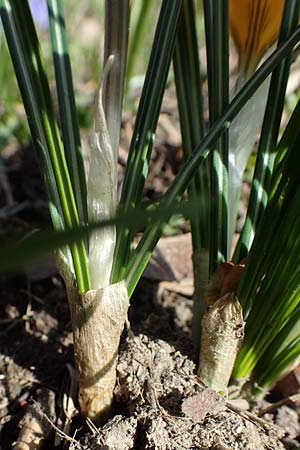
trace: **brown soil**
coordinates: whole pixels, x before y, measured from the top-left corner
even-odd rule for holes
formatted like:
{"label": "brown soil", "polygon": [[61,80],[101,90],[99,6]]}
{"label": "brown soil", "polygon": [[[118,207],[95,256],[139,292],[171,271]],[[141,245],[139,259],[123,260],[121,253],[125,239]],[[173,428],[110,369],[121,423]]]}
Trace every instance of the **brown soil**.
{"label": "brown soil", "polygon": [[[130,314],[132,329],[125,332],[122,342],[118,366],[118,380],[115,392],[116,401],[114,414],[100,429],[82,422],[75,408],[71,428],[64,428],[65,420],[63,409],[64,400],[74,400],[77,408],[75,391],[70,390],[70,381],[74,380],[73,373],[72,336],[66,297],[60,279],[56,273],[52,278],[32,282],[26,287],[26,278],[15,278],[6,283],[1,292],[1,315],[2,329],[0,337],[1,354],[0,359],[0,415],[0,434],[1,450],[9,449],[29,423],[32,428],[32,417],[37,417],[38,426],[45,439],[45,448],[53,448],[56,433],[57,448],[86,449],[121,449],[220,449],[295,449],[299,448],[299,411],[285,406],[261,419],[245,416],[243,410],[235,412],[225,405],[218,409],[208,401],[208,405],[198,395],[201,390],[196,377],[193,350],[190,337],[191,300],[165,291],[158,295],[157,284],[143,280],[132,303]],[[60,439],[51,424],[43,416],[43,412],[60,430],[67,429],[69,438],[75,435],[75,440]],[[182,406],[186,398],[192,398],[188,408]],[[204,419],[199,420],[199,409],[205,415]],[[185,314],[176,314],[185,310]]]}

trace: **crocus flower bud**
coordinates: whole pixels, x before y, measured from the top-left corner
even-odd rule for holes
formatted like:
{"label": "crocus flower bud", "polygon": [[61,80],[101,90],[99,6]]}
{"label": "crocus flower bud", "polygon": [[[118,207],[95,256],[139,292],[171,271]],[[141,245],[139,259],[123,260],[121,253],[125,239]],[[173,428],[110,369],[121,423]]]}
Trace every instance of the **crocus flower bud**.
{"label": "crocus flower bud", "polygon": [[239,54],[240,64],[240,69],[247,79],[253,73],[263,55],[277,39],[279,33],[285,0],[230,0],[230,23],[231,33]]}

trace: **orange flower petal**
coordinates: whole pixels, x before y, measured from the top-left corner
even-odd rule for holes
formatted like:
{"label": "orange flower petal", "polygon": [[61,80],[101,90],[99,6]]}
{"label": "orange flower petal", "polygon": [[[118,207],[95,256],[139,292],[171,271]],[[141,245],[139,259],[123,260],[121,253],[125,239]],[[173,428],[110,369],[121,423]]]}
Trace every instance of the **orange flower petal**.
{"label": "orange flower petal", "polygon": [[230,0],[230,24],[232,36],[239,53],[241,70],[247,75],[254,71],[260,59],[267,50],[276,40],[278,36],[285,2],[284,0]]}

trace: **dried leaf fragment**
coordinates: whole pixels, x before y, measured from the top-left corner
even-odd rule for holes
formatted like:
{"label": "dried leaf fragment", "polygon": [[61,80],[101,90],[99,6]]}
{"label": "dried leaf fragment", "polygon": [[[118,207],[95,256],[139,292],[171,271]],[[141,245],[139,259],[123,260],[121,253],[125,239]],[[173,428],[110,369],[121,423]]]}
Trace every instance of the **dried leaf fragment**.
{"label": "dried leaf fragment", "polygon": [[205,388],[201,393],[188,398],[184,399],[182,405],[182,412],[188,417],[192,418],[195,422],[199,422],[205,418],[208,413],[214,415],[226,409],[225,398],[216,393],[213,389]]}
{"label": "dried leaf fragment", "polygon": [[231,293],[235,292],[237,289],[245,269],[245,260],[243,260],[237,265],[229,261],[221,264],[218,270],[215,274],[210,281],[205,294],[205,299],[208,306],[212,305],[219,299],[225,295]]}

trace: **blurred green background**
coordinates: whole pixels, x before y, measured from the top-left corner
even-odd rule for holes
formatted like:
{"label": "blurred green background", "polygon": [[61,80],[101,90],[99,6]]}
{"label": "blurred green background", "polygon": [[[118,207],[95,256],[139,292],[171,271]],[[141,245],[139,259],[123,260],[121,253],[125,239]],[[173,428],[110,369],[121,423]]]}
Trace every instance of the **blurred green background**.
{"label": "blurred green background", "polygon": [[[93,0],[80,1],[74,0],[64,0],[64,5],[69,46],[80,126],[84,128],[89,128],[91,119],[90,111],[93,104],[94,94],[101,74],[103,54],[104,24],[104,9],[105,1]],[[131,15],[129,49],[129,59],[130,73],[127,81],[125,103],[125,109],[135,110],[134,94],[142,85],[149,55],[157,18],[162,0],[131,0]],[[0,24],[0,127],[0,149],[17,141],[21,146],[26,144],[29,139],[29,132],[13,69],[10,59],[1,23]],[[47,75],[50,80],[54,79],[53,68],[47,20],[46,0],[30,0],[30,4],[38,32],[47,69]],[[196,0],[198,23],[200,32],[203,37],[202,12],[202,0]],[[55,91],[52,80],[51,86],[54,99]]]}
{"label": "blurred green background", "polygon": [[[83,131],[90,128],[94,95],[101,75],[103,55],[104,23],[104,10],[105,0],[87,0],[83,1],[69,0],[64,0],[64,5],[69,46],[80,127]],[[136,111],[138,95],[141,89],[148,60],[158,14],[162,0],[131,0],[131,15],[129,49],[129,61],[130,71],[127,81],[124,109],[132,111]],[[6,43],[1,22],[0,24],[0,152],[7,146],[26,146],[30,140],[28,127],[15,76]],[[41,44],[54,101],[56,97],[54,82],[54,74],[47,21],[46,0],[30,0],[31,7]],[[299,77],[300,65],[298,61],[293,70],[295,74],[296,83],[288,89],[285,116],[287,118],[299,98]],[[202,13],[202,0],[195,0],[196,4],[199,48],[205,48],[204,27]],[[248,162],[251,174],[255,157]],[[205,60],[205,53],[201,51],[201,61]],[[169,83],[173,81],[172,69],[169,78]],[[250,178],[246,173],[246,179]]]}
{"label": "blurred green background", "polygon": [[[94,0],[79,1],[73,0],[65,0],[64,4],[69,45],[80,125],[86,129],[90,124],[90,111],[93,104],[94,93],[99,81],[102,65],[104,29],[104,1]],[[0,90],[0,150],[16,141],[23,146],[29,139],[29,132],[25,115],[2,27],[0,22]],[[138,48],[139,57],[135,59],[132,74],[132,85],[137,86],[141,85],[148,58],[158,12],[160,0],[151,3],[149,14],[154,26],[147,27],[147,33],[142,33]],[[47,69],[47,75],[50,81],[54,79],[49,36],[46,14],[46,0],[32,0],[30,4],[34,17]],[[131,30],[135,31],[143,0],[133,0],[132,5]],[[55,99],[55,90],[52,81],[51,87]],[[128,95],[127,101],[130,95],[130,89],[127,89]]]}

